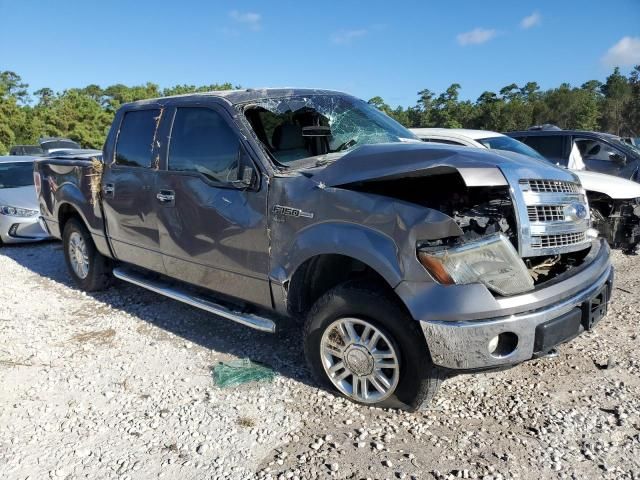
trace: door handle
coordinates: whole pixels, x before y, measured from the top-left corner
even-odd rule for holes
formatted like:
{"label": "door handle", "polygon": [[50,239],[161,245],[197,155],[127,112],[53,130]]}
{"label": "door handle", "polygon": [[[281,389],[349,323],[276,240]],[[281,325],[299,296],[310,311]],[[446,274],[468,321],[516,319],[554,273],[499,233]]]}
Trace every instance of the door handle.
{"label": "door handle", "polygon": [[156,198],[162,203],[166,203],[175,201],[175,194],[173,191],[167,190],[161,190],[158,194],[157,192]]}
{"label": "door handle", "polygon": [[115,189],[113,184],[105,184],[103,187],[103,193],[106,195],[113,195]]}

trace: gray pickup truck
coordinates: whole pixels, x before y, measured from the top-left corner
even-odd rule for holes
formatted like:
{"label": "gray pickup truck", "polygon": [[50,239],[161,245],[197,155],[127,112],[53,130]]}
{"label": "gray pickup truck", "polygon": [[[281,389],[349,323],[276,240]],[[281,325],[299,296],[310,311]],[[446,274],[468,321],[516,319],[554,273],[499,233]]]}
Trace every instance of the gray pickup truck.
{"label": "gray pickup truck", "polygon": [[163,98],[126,104],[116,114],[101,158],[45,158],[36,162],[35,173],[43,226],[61,240],[70,274],[81,288],[89,291],[104,288],[113,276],[262,331],[272,332],[288,318],[304,321],[304,348],[310,368],[323,386],[362,404],[414,410],[434,395],[443,378],[454,373],[501,368],[553,353],[555,347],[592,328],[606,313],[614,276],[607,245],[591,227],[585,193],[574,174],[520,155],[421,143],[411,132],[363,101],[341,93],[324,90],[252,89]]}

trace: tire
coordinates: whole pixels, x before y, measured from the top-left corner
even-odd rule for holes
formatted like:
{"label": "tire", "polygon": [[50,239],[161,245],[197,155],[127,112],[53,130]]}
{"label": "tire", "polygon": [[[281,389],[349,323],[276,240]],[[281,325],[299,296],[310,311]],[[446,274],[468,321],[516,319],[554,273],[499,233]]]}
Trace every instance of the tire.
{"label": "tire", "polygon": [[[410,317],[398,300],[384,290],[388,287],[375,283],[352,282],[337,286],[320,297],[308,313],[304,328],[304,346],[306,359],[317,381],[326,388],[358,403],[383,408],[397,408],[410,411],[414,411],[429,403],[438,390],[443,378],[443,372],[434,365],[430,356],[424,335],[417,322]],[[337,334],[343,325],[346,330],[350,321],[359,341],[350,343],[343,334]],[[359,343],[363,337],[371,341],[376,330],[380,334],[372,349],[363,347]],[[327,371],[332,365],[335,369],[334,378],[347,374],[345,380],[334,382]],[[371,352],[388,357],[381,363],[377,363]],[[347,372],[359,372],[357,392],[353,392],[356,375]],[[397,362],[398,368],[377,368],[382,365],[392,365]],[[372,378],[386,392],[382,394],[372,382]],[[382,382],[375,372],[382,372],[387,382]],[[370,392],[369,398],[363,398],[365,389]],[[352,370],[339,366],[340,361],[345,366],[353,366]],[[368,378],[362,387],[362,377]],[[368,335],[364,329],[371,327]],[[340,348],[334,349],[336,342]],[[349,382],[352,388],[349,393]]]}
{"label": "tire", "polygon": [[[89,292],[98,291],[107,287],[111,280],[111,271],[109,259],[98,252],[89,232],[83,223],[78,218],[71,218],[65,223],[63,234],[63,249],[66,264],[70,274],[77,285],[83,290]],[[76,252],[80,245],[84,246],[80,249],[85,253],[82,256],[84,260],[83,264],[87,269],[81,272],[77,266],[80,259],[71,252]]]}

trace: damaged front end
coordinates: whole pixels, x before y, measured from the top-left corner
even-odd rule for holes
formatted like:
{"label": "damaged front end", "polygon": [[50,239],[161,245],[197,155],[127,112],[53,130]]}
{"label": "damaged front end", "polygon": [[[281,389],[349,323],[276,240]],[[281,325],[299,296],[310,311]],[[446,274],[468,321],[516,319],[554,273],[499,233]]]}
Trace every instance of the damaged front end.
{"label": "damaged front end", "polygon": [[613,199],[607,195],[596,192],[589,192],[589,201],[593,223],[593,227],[605,238],[613,248],[620,248],[626,253],[631,254],[635,254],[637,246],[640,241],[640,199],[636,198],[632,199]]}
{"label": "damaged front end", "polygon": [[382,195],[424,206],[448,215],[460,229],[455,235],[437,238],[419,238],[416,245],[418,260],[436,281],[444,285],[482,283],[495,294],[505,296],[530,291],[583,263],[595,234],[590,227],[585,194],[578,182],[566,180],[546,180],[522,178],[518,170],[505,168],[505,175],[497,168],[471,168],[462,166],[453,172],[442,171],[428,176],[414,172],[411,176],[356,181],[348,185],[349,189]]}

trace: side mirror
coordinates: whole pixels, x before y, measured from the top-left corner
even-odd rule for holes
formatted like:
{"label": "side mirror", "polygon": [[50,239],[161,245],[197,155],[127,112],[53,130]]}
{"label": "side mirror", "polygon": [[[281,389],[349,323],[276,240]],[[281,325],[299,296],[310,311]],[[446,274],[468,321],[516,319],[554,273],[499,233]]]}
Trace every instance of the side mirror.
{"label": "side mirror", "polygon": [[623,166],[627,164],[627,159],[626,155],[614,152],[610,152],[609,155],[610,160],[619,164]]}
{"label": "side mirror", "polygon": [[240,189],[249,188],[254,184],[254,180],[256,176],[255,172],[253,167],[249,165],[240,166],[240,174],[238,179],[233,181],[232,184],[236,187]]}

